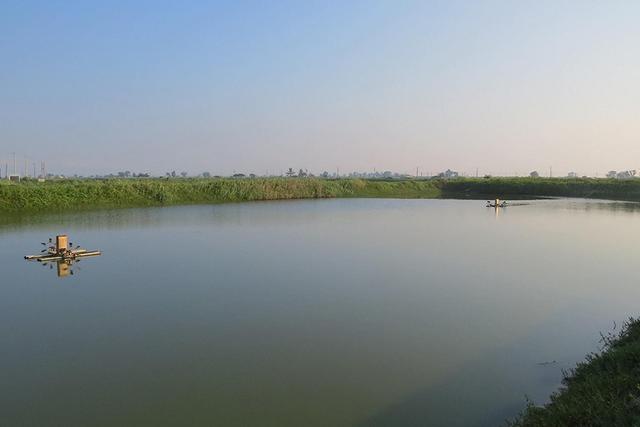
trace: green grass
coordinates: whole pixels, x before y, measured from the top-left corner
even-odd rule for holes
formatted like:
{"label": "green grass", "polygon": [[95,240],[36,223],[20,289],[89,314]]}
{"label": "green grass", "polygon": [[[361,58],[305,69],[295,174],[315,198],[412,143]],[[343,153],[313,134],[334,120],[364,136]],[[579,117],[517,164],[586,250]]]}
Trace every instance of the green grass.
{"label": "green grass", "polygon": [[259,178],[255,179],[123,179],[87,180],[59,180],[40,183],[33,181],[27,181],[19,183],[0,182],[0,211],[34,211],[53,210],[60,211],[76,209],[150,206],[235,202],[261,200],[302,199],[348,197],[398,197],[405,198],[436,197],[441,193],[432,182],[397,181],[393,182],[360,180],[356,179],[332,180],[314,179]]}
{"label": "green grass", "polygon": [[446,197],[493,198],[515,198],[549,196],[580,197],[640,201],[640,180],[533,178],[509,178],[434,180],[378,180],[346,179],[332,180],[313,178],[199,179],[144,179],[109,179],[57,180],[40,183],[33,181],[14,183],[0,179],[0,210],[17,212],[30,211],[86,209],[236,202],[241,201],[349,197],[430,198]]}
{"label": "green grass", "polygon": [[489,197],[511,198],[533,196],[573,197],[609,199],[632,201],[640,201],[640,179],[621,180],[613,179],[583,178],[574,179],[570,178],[492,178],[488,179],[468,179],[452,180],[441,183],[440,187],[444,195],[463,196],[476,196],[483,195]]}
{"label": "green grass", "polygon": [[534,406],[531,402],[521,416],[509,425],[516,427],[542,427],[555,426],[560,427],[587,426],[640,426],[640,321],[631,319],[618,335],[603,336],[604,347],[601,353],[595,353],[588,356],[585,362],[579,363],[575,369],[565,374],[562,388],[551,396],[550,403],[542,407]]}

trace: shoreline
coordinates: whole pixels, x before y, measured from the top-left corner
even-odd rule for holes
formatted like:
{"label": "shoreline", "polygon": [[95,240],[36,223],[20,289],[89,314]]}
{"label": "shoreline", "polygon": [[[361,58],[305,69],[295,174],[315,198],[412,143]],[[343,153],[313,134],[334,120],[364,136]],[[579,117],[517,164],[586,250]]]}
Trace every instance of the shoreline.
{"label": "shoreline", "polygon": [[626,426],[637,425],[640,421],[640,319],[630,318],[617,334],[611,333],[602,336],[602,351],[588,354],[585,359],[563,375],[562,386],[551,394],[549,403],[538,407],[532,402],[528,402],[527,406],[515,420],[508,421],[507,425],[511,427],[560,426]]}
{"label": "shoreline", "polygon": [[449,180],[423,179],[390,180],[297,178],[247,178],[243,179],[221,178],[134,178],[130,179],[101,179],[55,180],[42,183],[30,180],[19,183],[0,181],[0,212],[14,214],[51,211],[56,213],[78,210],[207,204],[268,200],[284,200],[330,198],[413,198],[436,199],[440,198],[485,200],[494,198],[509,199],[570,197],[579,198],[624,201],[640,201],[640,180],[540,178],[462,178]]}

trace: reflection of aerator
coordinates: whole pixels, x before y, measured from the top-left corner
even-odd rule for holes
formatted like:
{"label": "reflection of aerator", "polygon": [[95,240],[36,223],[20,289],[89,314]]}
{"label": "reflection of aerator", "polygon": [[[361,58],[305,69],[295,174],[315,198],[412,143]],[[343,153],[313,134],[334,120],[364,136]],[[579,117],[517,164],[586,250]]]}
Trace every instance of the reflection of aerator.
{"label": "reflection of aerator", "polygon": [[64,261],[57,261],[57,273],[58,277],[64,277],[75,274],[71,268],[71,265],[73,261],[68,262]]}
{"label": "reflection of aerator", "polygon": [[49,238],[48,242],[41,242],[45,246],[40,255],[28,255],[24,257],[27,260],[42,262],[45,266],[48,262],[57,262],[57,268],[58,276],[63,277],[72,274],[71,266],[75,260],[76,263],[82,258],[102,255],[101,252],[96,250],[90,251],[82,248],[77,244],[74,249],[73,243],[70,243],[67,235],[57,235],[54,245],[53,239]]}

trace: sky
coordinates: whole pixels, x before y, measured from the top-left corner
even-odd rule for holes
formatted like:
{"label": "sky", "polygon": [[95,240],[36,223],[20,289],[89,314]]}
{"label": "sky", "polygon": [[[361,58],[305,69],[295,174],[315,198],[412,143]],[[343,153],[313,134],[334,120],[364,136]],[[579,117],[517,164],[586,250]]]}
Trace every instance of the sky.
{"label": "sky", "polygon": [[4,0],[0,5],[0,160],[4,165],[16,151],[19,163],[46,161],[48,170],[68,174],[98,174],[127,170],[160,174],[172,170],[189,172],[279,174],[290,167],[315,172],[392,170],[402,172],[436,173],[449,168],[468,174],[513,175],[538,170],[544,176],[552,166],[555,176],[574,171],[581,175],[604,175],[605,171],[640,168],[640,1],[374,1],[120,1],[100,2]]}

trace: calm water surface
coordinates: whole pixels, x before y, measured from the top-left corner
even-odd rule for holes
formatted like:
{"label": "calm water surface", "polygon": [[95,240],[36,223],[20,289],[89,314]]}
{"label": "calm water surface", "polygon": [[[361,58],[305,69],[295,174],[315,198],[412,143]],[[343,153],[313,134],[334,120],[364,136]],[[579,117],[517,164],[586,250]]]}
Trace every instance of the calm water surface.
{"label": "calm water surface", "polygon": [[[635,262],[640,232],[640,207],[636,204],[574,200],[544,200],[495,212],[480,201],[358,199],[256,203],[124,210],[0,219],[0,339],[0,405],[3,425],[20,426],[207,425],[244,426],[497,426],[523,408],[525,395],[540,403],[559,385],[562,371],[598,348],[598,334],[638,313],[640,273]],[[74,275],[58,279],[55,269],[22,260],[23,255],[39,251],[42,239],[64,232],[89,249],[102,249],[103,255],[74,266]]]}

